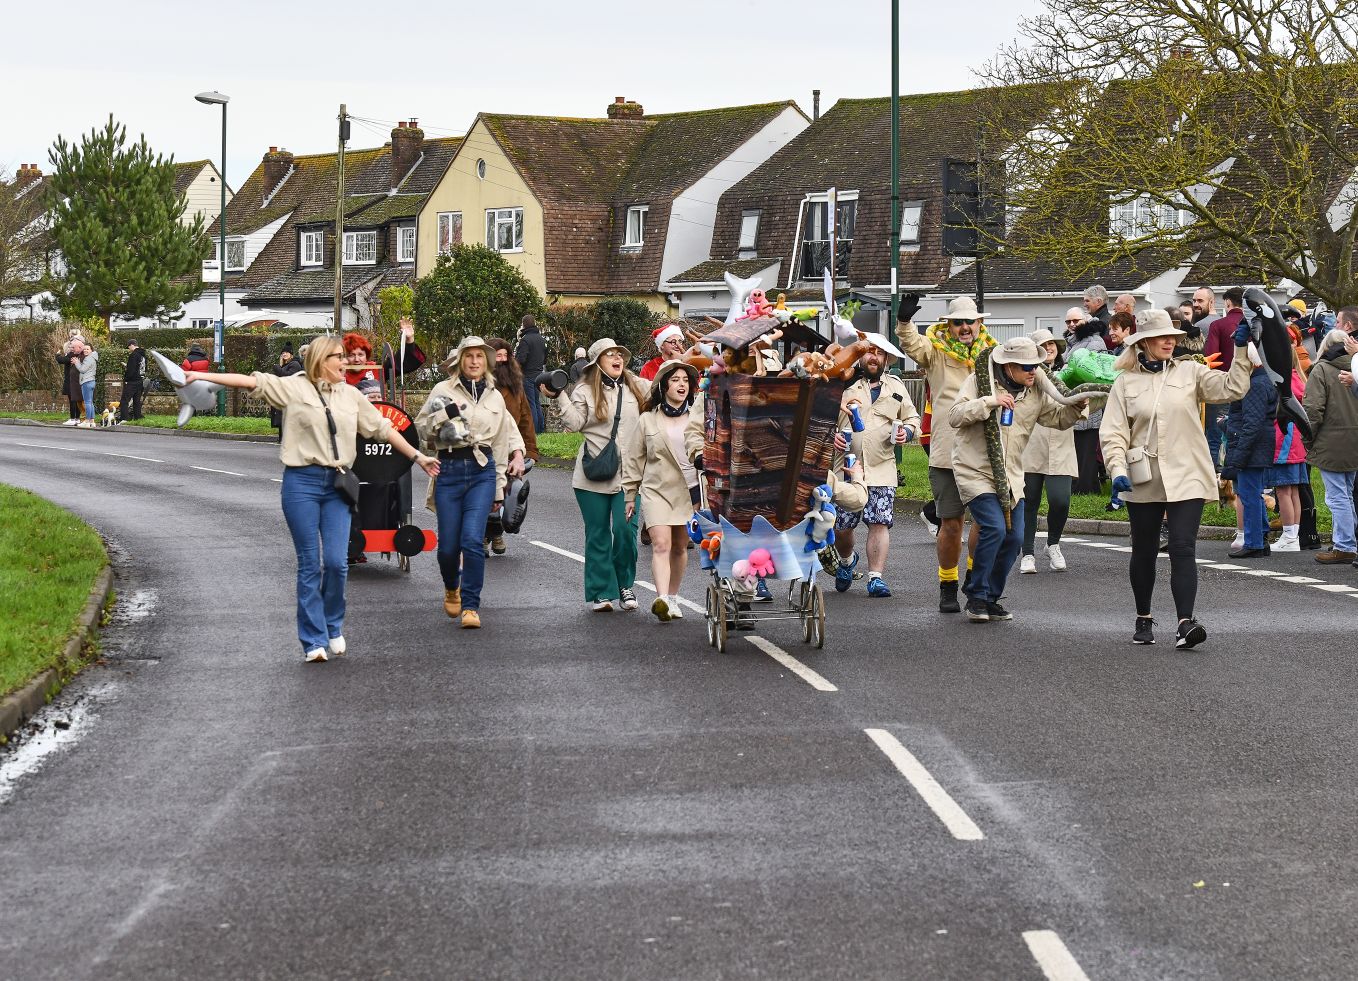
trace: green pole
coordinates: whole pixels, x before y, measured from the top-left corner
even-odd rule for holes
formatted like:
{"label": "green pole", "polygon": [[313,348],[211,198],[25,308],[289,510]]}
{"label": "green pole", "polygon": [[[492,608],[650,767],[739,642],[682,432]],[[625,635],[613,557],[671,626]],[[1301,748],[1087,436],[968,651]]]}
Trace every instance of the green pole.
{"label": "green pole", "polygon": [[[891,75],[891,199],[890,244],[891,256],[890,307],[888,327],[888,338],[894,345],[898,341],[896,328],[899,305],[900,239],[901,206],[899,195],[899,18],[899,0],[892,0],[891,53],[892,62]],[[898,473],[903,454],[901,446],[896,446],[895,451]],[[900,371],[900,361],[896,365],[896,371]]]}
{"label": "green pole", "polygon": [[[219,318],[215,335],[215,352],[216,368],[219,372],[225,370],[224,359],[225,284],[226,268],[226,224],[227,218],[226,195],[227,106],[224,101],[221,105],[222,113],[222,168],[219,177],[220,193],[219,250]],[[226,402],[225,387],[218,391],[217,402],[217,415],[223,418],[226,414]]]}

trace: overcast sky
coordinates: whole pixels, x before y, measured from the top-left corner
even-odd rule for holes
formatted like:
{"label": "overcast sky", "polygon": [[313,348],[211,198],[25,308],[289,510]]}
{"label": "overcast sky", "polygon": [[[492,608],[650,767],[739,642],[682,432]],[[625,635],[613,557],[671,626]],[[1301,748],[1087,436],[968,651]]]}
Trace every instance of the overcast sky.
{"label": "overcast sky", "polygon": [[[810,116],[812,88],[821,88],[823,110],[839,98],[890,94],[890,3],[886,0],[751,2],[747,0],[699,0],[662,4],[608,0],[483,0],[423,5],[335,0],[308,4],[239,0],[223,6],[225,21],[217,29],[212,7],[149,0],[45,2],[9,4],[4,20],[8,43],[4,86],[0,88],[0,168],[11,175],[25,162],[49,171],[48,150],[58,134],[75,139],[113,114],[134,139],[143,132],[154,149],[180,160],[220,157],[220,110],[193,101],[198,91],[216,89],[229,95],[228,184],[237,188],[271,144],[304,154],[334,149],[338,104],[377,124],[355,123],[351,148],[382,145],[396,119],[416,117],[429,136],[461,135],[480,111],[600,117],[615,95],[634,99],[652,113],[795,99]],[[902,93],[955,90],[976,84],[971,71],[1014,35],[1018,18],[1040,8],[1036,0],[972,0],[968,2],[902,2]]]}

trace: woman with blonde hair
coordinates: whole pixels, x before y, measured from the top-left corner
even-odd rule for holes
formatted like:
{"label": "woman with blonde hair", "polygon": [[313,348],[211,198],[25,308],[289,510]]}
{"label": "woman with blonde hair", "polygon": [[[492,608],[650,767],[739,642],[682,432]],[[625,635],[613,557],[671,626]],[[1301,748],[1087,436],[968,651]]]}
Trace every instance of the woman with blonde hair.
{"label": "woman with blonde hair", "polygon": [[445,589],[443,608],[448,617],[459,619],[462,628],[475,629],[481,626],[479,612],[486,556],[485,543],[487,520],[495,501],[502,499],[506,476],[519,476],[523,471],[524,442],[492,374],[496,350],[478,336],[467,336],[441,365],[449,377],[435,386],[414,421],[423,445],[436,447],[440,468],[425,503],[435,511],[438,523],[438,562]]}
{"label": "woman with blonde hair", "polygon": [[1111,388],[1100,429],[1101,446],[1114,491],[1126,502],[1131,536],[1130,580],[1137,608],[1133,644],[1155,644],[1151,608],[1162,519],[1168,522],[1171,575],[1170,582],[1177,613],[1176,647],[1191,648],[1207,639],[1206,629],[1193,617],[1197,588],[1196,539],[1205,501],[1217,499],[1216,475],[1199,415],[1199,403],[1219,404],[1236,401],[1249,389],[1251,366],[1245,349],[1249,327],[1242,323],[1233,336],[1237,354],[1229,371],[1219,371],[1193,360],[1173,360],[1174,349],[1185,333],[1173,327],[1169,315],[1155,308],[1136,315],[1136,332],[1125,339],[1125,349],[1114,364],[1121,372]]}
{"label": "woman with blonde hair", "polygon": [[623,454],[622,482],[627,520],[634,520],[639,502],[651,535],[653,575],[657,596],[650,610],[662,622],[682,618],[678,593],[687,562],[687,523],[692,516],[698,494],[698,473],[685,452],[685,432],[698,380],[698,370],[679,360],[668,360],[659,367],[653,380],[647,402]]}
{"label": "woman with blonde hair", "polygon": [[343,634],[348,547],[352,506],[335,487],[339,473],[351,467],[356,456],[358,435],[388,443],[432,476],[438,475],[439,463],[409,444],[357,389],[344,383],[344,347],[336,337],[318,337],[305,348],[304,371],[286,378],[260,371],[247,374],[185,371],[185,384],[201,380],[248,392],[283,411],[280,456],[285,468],[281,490],[282,507],[297,555],[297,629],[306,662],[325,662],[329,654],[342,655],[348,649]]}
{"label": "woman with blonde hair", "polygon": [[584,439],[575,463],[572,484],[585,527],[584,597],[596,612],[611,612],[616,601],[625,612],[638,608],[633,588],[638,550],[637,514],[627,515],[621,477],[621,450],[631,439],[647,394],[642,382],[626,366],[632,356],[627,349],[610,338],[601,338],[590,345],[587,354],[588,363],[578,384],[568,392],[553,392],[544,384],[540,389],[549,397],[555,396],[564,430],[583,433]]}

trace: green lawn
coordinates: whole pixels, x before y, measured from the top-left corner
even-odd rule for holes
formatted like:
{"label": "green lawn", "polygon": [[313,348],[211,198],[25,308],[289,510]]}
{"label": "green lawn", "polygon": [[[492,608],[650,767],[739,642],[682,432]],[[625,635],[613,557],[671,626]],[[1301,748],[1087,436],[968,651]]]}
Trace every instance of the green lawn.
{"label": "green lawn", "polygon": [[[270,426],[268,417],[220,417],[196,415],[190,419],[185,428],[190,430],[239,434],[272,435],[276,431]],[[175,428],[177,417],[170,415],[148,415],[140,420],[124,422],[123,427]],[[45,422],[63,422],[68,416],[58,413],[8,413],[0,413],[0,417],[32,419]]]}
{"label": "green lawn", "polygon": [[545,432],[537,435],[537,446],[541,456],[565,459],[573,459],[576,455],[583,439],[582,435],[578,433],[555,433]]}
{"label": "green lawn", "polygon": [[86,603],[95,578],[108,561],[101,539],[90,527],[70,513],[26,491],[0,484],[0,511],[6,518],[0,525],[0,696],[14,691],[43,670],[57,664],[76,619]]}

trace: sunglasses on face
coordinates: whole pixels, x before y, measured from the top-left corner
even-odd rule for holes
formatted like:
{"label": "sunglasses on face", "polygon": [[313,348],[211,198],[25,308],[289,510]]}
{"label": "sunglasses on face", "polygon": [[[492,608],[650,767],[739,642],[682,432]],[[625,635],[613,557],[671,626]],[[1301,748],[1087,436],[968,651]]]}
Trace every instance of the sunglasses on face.
{"label": "sunglasses on face", "polygon": [[954,319],[950,322],[954,325],[959,326],[967,325],[965,326],[971,326],[977,323],[977,319]]}
{"label": "sunglasses on face", "polygon": [[1019,364],[1015,366],[1022,372],[1032,373],[1036,371],[1039,366],[1035,364]]}
{"label": "sunglasses on face", "polygon": [[1068,319],[1064,321],[1066,325],[1077,325],[1083,322],[1082,320],[1078,318]]}

